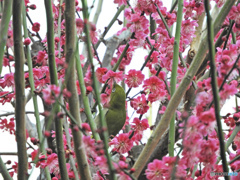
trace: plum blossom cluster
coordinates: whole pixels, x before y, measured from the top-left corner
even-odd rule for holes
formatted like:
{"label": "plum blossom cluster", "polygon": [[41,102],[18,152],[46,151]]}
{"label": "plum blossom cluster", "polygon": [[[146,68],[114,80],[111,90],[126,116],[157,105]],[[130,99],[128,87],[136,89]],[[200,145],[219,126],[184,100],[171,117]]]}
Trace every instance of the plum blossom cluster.
{"label": "plum blossom cluster", "polygon": [[[195,173],[194,175],[199,179],[212,179],[209,172],[222,172],[222,166],[216,164],[219,153],[219,145],[217,133],[215,131],[216,123],[214,109],[210,106],[213,101],[211,87],[211,78],[199,82],[198,87],[196,101],[196,106],[192,111],[193,115],[190,116],[186,122],[181,124],[181,137],[183,140],[183,150],[182,154],[183,156],[177,164],[183,167],[182,170],[186,173],[186,167],[190,168],[190,173],[188,174],[184,174],[184,178],[191,179],[191,173]],[[239,65],[233,67],[239,53],[238,39],[235,45],[228,41],[227,48],[223,50],[223,45],[217,49],[216,59],[218,75],[218,82],[219,88],[223,82],[223,87],[220,92],[221,103],[221,107],[229,97],[239,92],[238,82],[234,78],[238,76],[238,69]],[[163,160],[154,160],[153,162],[148,164],[148,168],[145,173],[148,179],[163,179],[169,177],[166,173],[169,169],[165,169],[167,164],[164,160],[167,157],[163,157]],[[202,13],[204,9],[203,4],[199,1],[196,7],[196,1],[184,1],[185,15],[191,18],[194,17],[194,10],[196,11],[196,15]],[[238,123],[239,117],[239,113],[234,113],[233,115],[229,114],[223,118],[226,125],[230,127],[228,134],[224,134],[226,139],[231,135],[233,130]],[[232,159],[238,155],[239,137],[239,132],[233,142],[232,147],[236,154],[232,153],[230,158]],[[194,166],[199,163],[204,166],[201,171],[193,171]],[[231,164],[231,170],[234,171],[240,166],[238,161]],[[237,16],[230,16],[232,14],[237,11],[237,7],[235,5],[230,12],[228,17],[233,19]],[[219,7],[223,5],[225,1],[216,1]],[[231,69],[233,69],[228,79],[224,79]],[[189,27],[197,26],[196,21],[191,21],[195,24]],[[175,177],[178,177],[178,171],[174,173]],[[187,21],[183,21],[183,24],[188,23]],[[240,177],[235,177],[232,179],[237,179]],[[170,173],[171,176],[173,173]]]}
{"label": "plum blossom cluster", "polygon": [[2,88],[9,87],[14,87],[14,74],[12,73],[8,73],[10,74],[5,74],[3,78],[1,79],[0,80],[0,85]]}
{"label": "plum blossom cluster", "polygon": [[202,1],[196,1],[188,0],[184,0],[184,13],[185,13],[184,17],[185,19],[190,18],[197,19],[197,16],[202,14],[204,11],[204,2]]}
{"label": "plum blossom cluster", "polygon": [[[50,173],[54,174],[54,176],[58,179],[60,179],[61,178],[60,173],[58,158],[56,153],[52,153],[51,150],[49,150],[46,158],[45,155],[39,154],[38,150],[34,150],[31,154],[32,158],[32,161],[38,161],[36,165],[36,167],[40,167],[39,166],[42,168],[48,167]],[[75,176],[73,170],[71,168],[69,163],[66,163],[68,174],[68,175],[70,179],[75,178]]]}
{"label": "plum blossom cluster", "polygon": [[[196,106],[193,110],[193,115],[189,117],[186,123],[181,124],[182,129],[181,134],[182,139],[183,137],[183,150],[182,154],[183,156],[182,160],[186,166],[193,170],[194,165],[201,163],[204,167],[201,173],[197,171],[194,175],[199,179],[211,179],[210,173],[214,169],[220,168],[216,164],[219,153],[219,145],[218,138],[217,134],[215,130],[216,123],[214,111],[214,108],[209,108],[213,100],[212,96],[211,85],[211,79],[209,78],[199,82],[197,87],[199,87],[196,99]],[[230,79],[229,82],[224,85],[222,91],[220,91],[221,105],[231,96],[235,94],[239,91],[237,81]],[[225,117],[226,126],[235,127],[237,122],[230,117]],[[218,52],[215,59],[223,59],[217,56],[222,56],[222,53]],[[223,81],[223,80],[220,76],[218,79],[219,87]],[[218,73],[220,74],[222,68],[218,68]],[[234,116],[238,119],[238,113]],[[226,137],[231,135],[231,130],[230,132]],[[226,65],[226,70],[228,73],[228,69]],[[219,63],[219,67],[223,64]],[[226,61],[227,64],[230,61]]]}
{"label": "plum blossom cluster", "polygon": [[[136,98],[132,99],[130,103],[130,104],[138,114],[144,114],[148,111],[149,107],[148,102],[152,103],[156,101],[161,100],[159,101],[165,100],[167,93],[165,85],[163,81],[159,78],[155,76],[153,76],[148,79],[146,79],[143,83],[143,90],[144,88],[143,94],[142,94]],[[138,79],[140,79],[141,75],[140,73]],[[129,76],[128,74],[127,81],[128,82],[129,82],[128,78]],[[135,77],[134,82],[136,79]],[[131,72],[132,74],[132,71]]]}
{"label": "plum blossom cluster", "polygon": [[4,130],[2,131],[7,131],[11,134],[15,134],[15,121],[14,123],[15,119],[14,118],[10,118],[10,121],[8,121],[5,117],[4,119],[0,119],[0,129]]}
{"label": "plum blossom cluster", "polygon": [[[83,138],[84,144],[84,148],[86,148],[87,155],[89,158],[89,163],[93,170],[93,178],[95,179],[99,179],[106,178],[109,173],[108,171],[107,160],[105,156],[104,155],[103,145],[102,141],[96,142],[88,136],[84,136]],[[125,179],[130,180],[130,177],[123,172],[123,170],[128,170],[130,169],[125,157],[121,155],[118,163],[114,163],[114,165],[117,175],[117,177]],[[118,138],[114,140],[115,147],[117,143],[119,147],[114,149],[118,151],[119,152],[124,152],[124,154],[126,150],[130,150],[132,146],[128,146],[133,143],[129,138],[129,137],[123,134],[120,134]],[[126,142],[126,139],[128,139],[128,142]]]}
{"label": "plum blossom cluster", "polygon": [[[178,161],[177,171],[174,172],[175,162],[176,164],[177,158],[175,157],[163,157],[163,159],[162,160],[158,160],[156,159],[152,162],[148,164],[148,168],[146,170],[146,175],[147,179],[155,180],[162,179],[172,179],[170,178],[175,177],[175,179],[183,179],[187,177],[186,170],[185,172],[186,166],[185,167],[184,163],[180,162],[182,161],[181,159],[179,163]],[[174,176],[173,175],[174,173]]]}
{"label": "plum blossom cluster", "polygon": [[[130,64],[132,59],[133,53],[136,48],[134,46],[130,46],[127,50],[126,54],[123,58],[118,68],[120,72],[121,71],[124,71],[126,66]],[[118,52],[116,53],[117,55],[117,57],[114,57],[111,62],[111,65],[114,66],[117,62],[117,61],[120,57],[123,52],[124,48],[125,50],[126,45],[122,45],[118,48]],[[121,29],[124,31],[127,29],[125,28]]]}
{"label": "plum blossom cluster", "polygon": [[136,37],[135,39],[131,39],[130,41],[130,45],[135,46],[140,46],[144,44],[145,39],[149,33],[149,22],[145,16],[141,15],[141,13],[140,12],[132,13],[133,12],[129,9],[126,9],[124,14],[129,23],[127,25],[127,29],[128,27],[133,34],[134,32],[134,37]]}
{"label": "plum blossom cluster", "polygon": [[135,88],[142,84],[142,80],[143,81],[145,76],[144,75],[141,71],[137,71],[134,69],[130,69],[132,70],[129,70],[127,75],[125,75],[125,82],[128,86],[130,88],[134,87]]}
{"label": "plum blossom cluster", "polygon": [[240,27],[240,18],[239,14],[240,10],[240,5],[238,4],[237,6],[233,6],[229,14],[229,18],[235,21],[233,29],[233,31],[238,33],[239,35]]}
{"label": "plum blossom cluster", "polygon": [[49,104],[55,103],[56,98],[58,98],[60,94],[60,88],[58,86],[54,85],[49,85],[48,87],[42,90],[43,98],[45,101],[45,103],[51,105]]}

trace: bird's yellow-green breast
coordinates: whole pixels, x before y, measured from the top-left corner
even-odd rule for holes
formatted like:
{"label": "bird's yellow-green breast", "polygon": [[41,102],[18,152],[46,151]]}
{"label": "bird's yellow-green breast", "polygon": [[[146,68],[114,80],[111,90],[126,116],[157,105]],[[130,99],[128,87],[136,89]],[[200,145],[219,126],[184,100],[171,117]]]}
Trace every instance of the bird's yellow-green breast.
{"label": "bird's yellow-green breast", "polygon": [[[118,84],[114,83],[111,94],[110,99],[109,106],[107,110],[105,110],[105,116],[109,134],[109,136],[113,136],[117,135],[124,125],[126,120],[126,114],[125,103],[126,95],[124,89],[120,86]],[[100,127],[100,123],[99,118],[98,116],[96,120],[97,125],[98,129]]]}

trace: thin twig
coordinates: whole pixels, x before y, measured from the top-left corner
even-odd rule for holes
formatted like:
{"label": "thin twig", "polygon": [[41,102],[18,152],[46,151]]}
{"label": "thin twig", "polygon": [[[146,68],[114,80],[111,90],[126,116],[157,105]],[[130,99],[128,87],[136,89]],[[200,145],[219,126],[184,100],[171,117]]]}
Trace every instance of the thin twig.
{"label": "thin twig", "polygon": [[126,170],[124,169],[120,169],[133,180],[136,180],[135,176],[134,178],[133,175]]}
{"label": "thin twig", "polygon": [[231,145],[234,140],[234,139],[240,130],[240,125],[236,124],[236,125],[230,136],[227,141],[225,145],[225,151],[227,151],[228,147]]}
{"label": "thin twig", "polygon": [[[34,24],[31,19],[29,15],[27,14],[29,13],[26,14],[28,19],[32,26]],[[36,34],[40,41],[42,41],[42,39],[38,32],[36,32]]]}
{"label": "thin twig", "polygon": [[230,161],[228,163],[229,165],[240,159],[240,155],[239,155],[235,157]]}
{"label": "thin twig", "polygon": [[[16,152],[0,152],[1,157],[2,155],[7,156],[17,156],[19,154]],[[30,154],[28,154],[28,157],[32,157],[32,155]]]}
{"label": "thin twig", "polygon": [[230,20],[230,23],[228,32],[226,36],[226,40],[224,45],[223,50],[226,49],[227,43],[229,38],[232,31],[233,25],[234,25],[234,21],[232,20]]}
{"label": "thin twig", "polygon": [[100,64],[100,67],[102,67],[102,63],[100,59],[99,58],[97,50],[95,47],[95,46],[92,42],[93,51],[94,49],[94,54],[96,55],[98,63]]}
{"label": "thin twig", "polygon": [[[217,83],[217,78],[215,62],[215,49],[213,44],[214,38],[214,34],[212,21],[210,13],[209,2],[209,0],[205,0],[204,2],[206,14],[207,16],[207,23],[208,37],[208,41],[210,58],[211,76],[211,80],[213,95],[214,99],[215,115],[217,123],[218,132],[218,136],[220,145],[220,153],[222,161],[223,171],[224,172],[228,172],[228,167],[226,159],[225,149],[224,138],[222,130],[221,120],[220,113],[220,104],[219,93]],[[226,180],[230,178],[227,176],[224,177]]]}
{"label": "thin twig", "polygon": [[178,1],[179,0],[175,0],[175,1],[170,10],[170,12],[171,14],[176,7],[178,2]]}
{"label": "thin twig", "polygon": [[[6,112],[8,113],[0,114],[0,117],[14,115],[16,113],[14,112]],[[25,114],[34,114],[36,112],[32,111],[26,111]],[[38,114],[41,115],[42,115],[42,113]]]}
{"label": "thin twig", "polygon": [[14,93],[14,91],[10,91],[12,92],[9,92],[1,96],[0,97],[1,98],[2,98],[12,93]]}
{"label": "thin twig", "polygon": [[[57,100],[57,101],[62,108],[65,112],[66,114],[71,120],[72,121],[76,124],[73,125],[76,125],[81,132],[86,136],[88,135],[86,133],[82,128],[77,122],[77,121],[73,116],[67,109],[65,105],[60,102],[60,100]],[[71,126],[73,126],[72,123]]]}
{"label": "thin twig", "polygon": [[121,12],[124,10],[125,6],[123,4],[118,10],[108,25],[105,29],[101,36],[100,36],[99,40],[96,44],[96,50],[100,44],[102,40],[110,29],[114,23],[117,19]]}

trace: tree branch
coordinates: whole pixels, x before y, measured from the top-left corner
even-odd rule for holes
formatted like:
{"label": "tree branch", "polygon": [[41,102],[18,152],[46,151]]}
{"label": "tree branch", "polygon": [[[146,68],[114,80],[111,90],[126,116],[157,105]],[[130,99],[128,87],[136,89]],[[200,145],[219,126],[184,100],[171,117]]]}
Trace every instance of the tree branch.
{"label": "tree branch", "polygon": [[21,20],[22,10],[22,5],[23,1],[17,1],[15,0],[13,3],[13,33],[14,45],[15,67],[15,72],[14,76],[15,86],[15,90],[16,104],[15,109],[16,131],[16,137],[18,153],[18,178],[24,180],[28,179],[28,161],[26,143],[26,138],[25,115],[25,89],[24,66],[25,59],[24,54],[22,39],[22,24]]}
{"label": "tree branch", "polygon": [[[66,61],[68,64],[72,63],[72,65],[67,67],[66,72],[66,76],[69,72],[69,78],[67,82],[65,82],[67,87],[67,90],[71,92],[71,96],[69,99],[69,108],[70,112],[76,120],[78,125],[81,126],[81,122],[79,110],[79,104],[77,91],[76,87],[75,66],[76,68],[75,60],[75,56],[74,52],[76,51],[76,41],[75,8],[75,1],[70,0],[66,0],[65,2],[66,6],[65,15],[66,22],[65,20],[66,26]],[[83,148],[82,133],[79,131],[74,130],[73,126],[72,125],[72,130],[74,146],[79,172],[82,180],[83,179],[90,180],[91,176],[89,166],[87,160],[85,149]],[[71,122],[74,126],[75,122],[72,121]],[[83,11],[87,11],[85,8]]]}

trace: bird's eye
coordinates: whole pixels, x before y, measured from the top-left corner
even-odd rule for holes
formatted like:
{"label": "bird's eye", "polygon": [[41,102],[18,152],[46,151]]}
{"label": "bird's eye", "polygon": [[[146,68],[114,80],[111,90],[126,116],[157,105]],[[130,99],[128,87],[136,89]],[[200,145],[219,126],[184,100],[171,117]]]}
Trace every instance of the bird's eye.
{"label": "bird's eye", "polygon": [[114,88],[113,87],[112,92],[115,92],[117,90]]}

